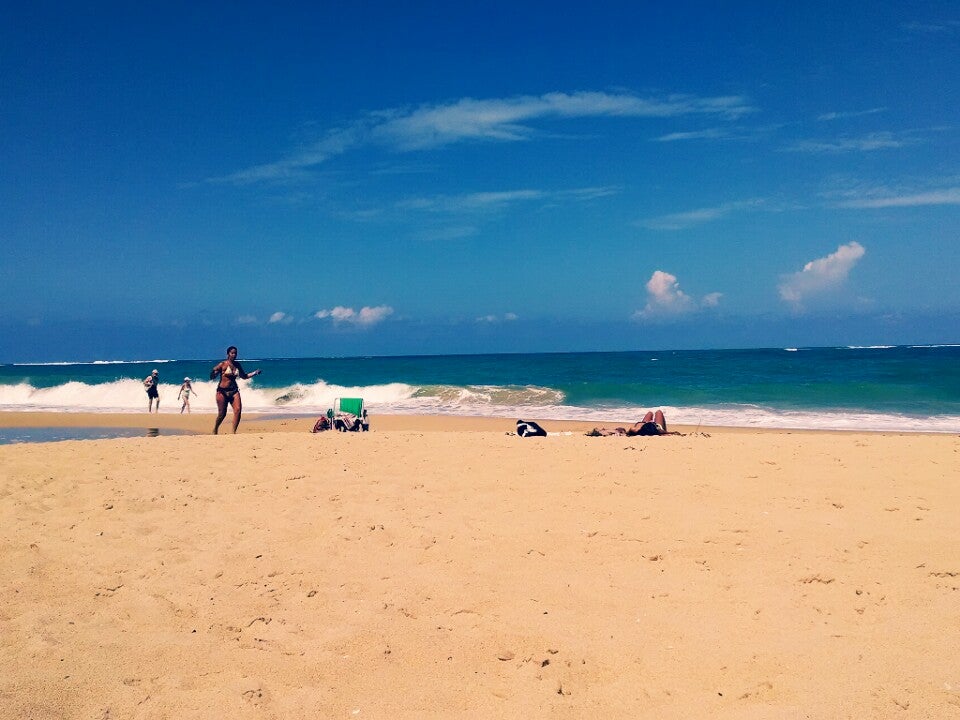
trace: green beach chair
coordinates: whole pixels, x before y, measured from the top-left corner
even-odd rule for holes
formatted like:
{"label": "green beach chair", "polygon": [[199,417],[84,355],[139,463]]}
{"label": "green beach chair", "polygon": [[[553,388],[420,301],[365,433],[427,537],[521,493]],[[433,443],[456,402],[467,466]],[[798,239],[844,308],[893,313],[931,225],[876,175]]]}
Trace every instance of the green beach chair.
{"label": "green beach chair", "polygon": [[362,398],[337,398],[334,403],[334,415],[343,414],[353,416],[354,422],[358,423],[361,431],[369,431],[369,424],[367,416],[367,412],[364,406],[364,402]]}

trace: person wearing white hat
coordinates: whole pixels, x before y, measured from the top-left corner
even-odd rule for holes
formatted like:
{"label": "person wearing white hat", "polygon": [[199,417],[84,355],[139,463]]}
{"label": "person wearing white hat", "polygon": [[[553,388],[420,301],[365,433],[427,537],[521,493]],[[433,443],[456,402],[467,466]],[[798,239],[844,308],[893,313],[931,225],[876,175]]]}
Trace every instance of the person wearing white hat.
{"label": "person wearing white hat", "polygon": [[178,400],[182,398],[182,405],[180,413],[183,414],[185,409],[190,414],[190,397],[191,393],[195,392],[192,387],[192,382],[189,377],[185,377],[178,394]]}
{"label": "person wearing white hat", "polygon": [[157,369],[153,369],[151,373],[143,382],[144,386],[146,390],[149,402],[148,407],[148,413],[153,411],[153,405],[155,399],[156,401],[156,412],[159,413],[159,406],[160,402],[158,390],[159,382],[159,374]]}

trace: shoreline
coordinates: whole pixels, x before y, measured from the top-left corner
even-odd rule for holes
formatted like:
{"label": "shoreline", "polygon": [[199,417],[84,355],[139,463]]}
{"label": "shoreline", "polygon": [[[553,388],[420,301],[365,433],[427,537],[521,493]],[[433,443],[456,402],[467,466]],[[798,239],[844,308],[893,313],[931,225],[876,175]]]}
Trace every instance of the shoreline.
{"label": "shoreline", "polygon": [[[147,429],[152,428],[187,431],[199,434],[211,434],[215,414],[193,413],[188,415],[135,413],[82,413],[0,412],[0,428],[81,427]],[[371,416],[371,432],[516,432],[516,419],[481,416],[417,415],[378,415]],[[298,433],[311,431],[316,420],[314,416],[278,416],[252,414],[243,416],[237,435],[284,432]],[[596,421],[543,420],[530,417],[551,432],[586,432],[599,425]],[[221,434],[230,434],[230,413],[221,428]],[[611,422],[608,426],[623,425]],[[690,431],[677,426],[683,432]]]}
{"label": "shoreline", "polygon": [[[86,412],[0,411],[0,428],[105,428],[177,430],[200,435],[210,434],[216,415],[211,413],[108,413]],[[371,432],[515,432],[516,418],[480,416],[413,414],[377,414],[371,416]],[[822,434],[913,435],[952,436],[955,432],[906,430],[781,428],[724,426],[694,426],[669,423],[668,428],[685,434]],[[316,420],[316,416],[290,415],[279,416],[251,413],[243,415],[238,434],[285,432],[310,432]],[[625,422],[588,420],[563,420],[543,419],[531,416],[523,419],[537,422],[552,434],[570,433],[583,434],[596,427],[626,426]],[[229,412],[220,434],[230,434],[231,417]]]}
{"label": "shoreline", "polygon": [[[731,427],[751,431],[801,431],[818,430],[960,434],[960,401],[955,394],[960,347],[858,347],[803,348],[797,353],[782,352],[783,348],[720,350],[599,352],[498,355],[261,359],[265,375],[242,385],[246,417],[261,420],[320,416],[340,397],[362,397],[372,415],[442,416],[454,428],[458,417],[523,418],[560,428],[567,422],[613,427],[634,423],[648,410],[663,409],[671,426],[717,431]],[[0,366],[0,411],[140,415],[146,405],[141,378],[152,366],[152,361],[26,368]],[[161,373],[161,415],[179,415],[178,378],[195,377],[192,412],[209,415],[216,412],[216,382],[206,380],[209,368],[205,361],[171,359]]]}

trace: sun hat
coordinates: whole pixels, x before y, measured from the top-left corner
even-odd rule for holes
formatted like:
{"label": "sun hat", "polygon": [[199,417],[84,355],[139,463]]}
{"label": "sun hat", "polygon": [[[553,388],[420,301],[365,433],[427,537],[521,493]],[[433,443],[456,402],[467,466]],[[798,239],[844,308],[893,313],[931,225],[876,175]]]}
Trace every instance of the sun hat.
{"label": "sun hat", "polygon": [[184,380],[184,382],[191,382],[191,379],[189,377],[185,377]]}

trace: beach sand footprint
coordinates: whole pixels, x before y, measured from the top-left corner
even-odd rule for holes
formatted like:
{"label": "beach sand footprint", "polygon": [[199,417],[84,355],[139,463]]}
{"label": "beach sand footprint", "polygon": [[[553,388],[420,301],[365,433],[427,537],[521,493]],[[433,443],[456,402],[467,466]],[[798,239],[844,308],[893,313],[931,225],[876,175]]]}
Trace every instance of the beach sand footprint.
{"label": "beach sand footprint", "polygon": [[256,678],[243,678],[235,683],[234,686],[242,699],[244,705],[250,706],[262,710],[267,706],[272,703],[272,698],[263,681]]}

